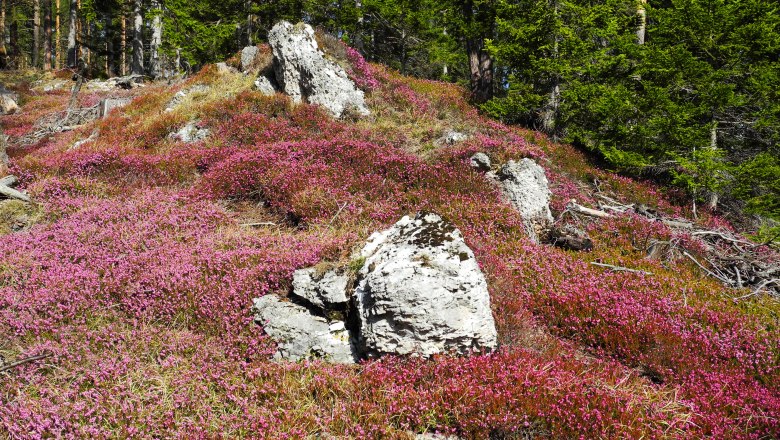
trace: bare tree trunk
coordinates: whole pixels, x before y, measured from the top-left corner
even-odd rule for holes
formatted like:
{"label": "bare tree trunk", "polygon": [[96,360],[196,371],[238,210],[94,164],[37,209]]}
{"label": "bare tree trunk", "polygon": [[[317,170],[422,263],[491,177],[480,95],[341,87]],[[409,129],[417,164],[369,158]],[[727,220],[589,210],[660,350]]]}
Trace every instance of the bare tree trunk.
{"label": "bare tree trunk", "polygon": [[488,101],[493,95],[493,60],[485,49],[483,38],[473,38],[467,40],[466,45],[469,60],[471,92],[474,100],[479,103]]}
{"label": "bare tree trunk", "polygon": [[636,30],[637,42],[639,45],[643,45],[645,43],[646,35],[646,8],[647,0],[638,0],[637,11],[636,13],[638,25]]}
{"label": "bare tree trunk", "polygon": [[364,53],[365,49],[364,44],[364,17],[362,0],[355,0],[355,6],[357,13],[357,18],[356,31],[355,35],[353,39],[353,43],[355,47],[359,52]]}
{"label": "bare tree trunk", "polygon": [[110,78],[114,76],[113,61],[114,56],[113,51],[111,21],[110,15],[106,14],[104,17],[105,39],[105,46],[106,56],[104,64],[105,72],[107,77]]}
{"label": "bare tree trunk", "polygon": [[6,0],[0,0],[0,68],[4,69],[8,67],[8,55],[6,43],[6,36],[7,32],[6,27]]}
{"label": "bare tree trunk", "polygon": [[82,45],[84,53],[85,62],[87,67],[86,68],[88,73],[91,67],[92,57],[92,51],[90,48],[92,43],[91,39],[92,35],[92,24],[89,19],[85,19],[84,27],[86,29],[84,33],[84,40],[86,43]]}
{"label": "bare tree trunk", "polygon": [[[706,194],[706,199],[707,207],[712,211],[716,209],[719,201],[719,197],[716,191],[709,189]],[[717,131],[718,124],[717,121],[713,121],[713,124],[710,130],[710,149],[714,150],[718,148]]]}
{"label": "bare tree trunk", "polygon": [[33,27],[33,40],[32,63],[33,68],[39,68],[39,55],[41,44],[40,19],[40,0],[34,0],[33,5],[34,10]]}
{"label": "bare tree trunk", "polygon": [[77,35],[78,19],[78,5],[77,0],[70,0],[69,20],[68,41],[66,66],[70,68],[75,68],[78,63]]}
{"label": "bare tree trunk", "polygon": [[245,0],[245,9],[247,13],[247,21],[246,25],[247,33],[247,46],[254,46],[253,35],[254,30],[253,21],[253,16],[251,12],[252,0]]}
{"label": "bare tree trunk", "polygon": [[[555,132],[556,118],[560,101],[560,79],[557,73],[553,73],[552,88],[547,102],[541,114],[541,123],[543,131],[549,134]],[[554,38],[551,58],[556,59],[559,57],[559,37],[556,33],[553,37]],[[558,17],[558,5],[557,1],[553,0],[553,11],[556,21]]]}
{"label": "bare tree trunk", "polygon": [[120,71],[122,76],[127,76],[127,50],[126,46],[127,36],[127,15],[125,10],[123,6],[122,10],[121,33],[120,49],[121,53],[121,61],[120,59],[121,66]]}
{"label": "bare tree trunk", "polygon": [[133,57],[131,70],[131,74],[144,75],[143,49],[142,31],[143,29],[142,0],[135,0],[134,4],[133,37]]}
{"label": "bare tree trunk", "polygon": [[161,76],[162,70],[160,54],[160,50],[162,43],[162,33],[163,29],[162,14],[162,9],[159,0],[152,0],[152,6],[155,14],[152,23],[152,36],[150,44],[150,76],[153,78],[157,78]]}
{"label": "bare tree trunk", "polygon": [[47,71],[51,70],[52,66],[52,29],[51,0],[44,0],[44,56],[43,69]]}
{"label": "bare tree trunk", "polygon": [[62,63],[61,38],[61,0],[55,0],[56,9],[55,20],[55,69],[60,70]]}

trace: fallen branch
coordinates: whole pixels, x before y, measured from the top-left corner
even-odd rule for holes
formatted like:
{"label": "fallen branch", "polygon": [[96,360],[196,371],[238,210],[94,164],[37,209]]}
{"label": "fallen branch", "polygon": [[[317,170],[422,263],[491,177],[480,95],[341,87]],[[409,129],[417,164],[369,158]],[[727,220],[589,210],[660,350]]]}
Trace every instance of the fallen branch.
{"label": "fallen branch", "polygon": [[571,200],[566,206],[567,210],[574,212],[594,217],[603,218],[610,218],[612,215],[606,212],[590,208],[585,207],[576,203],[576,200]]}
{"label": "fallen branch", "polygon": [[18,181],[17,177],[13,175],[9,175],[0,179],[0,186],[13,187]]}
{"label": "fallen branch", "polygon": [[0,372],[4,372],[25,364],[41,360],[46,359],[53,356],[53,353],[49,352],[29,357],[21,359],[11,363],[0,366]]}
{"label": "fallen branch", "polygon": [[759,293],[767,286],[771,284],[780,285],[780,279],[774,279],[770,280],[766,280],[759,285],[754,291],[748,294],[744,295],[740,297],[734,298],[736,300],[744,299],[758,294]]}
{"label": "fallen branch", "polygon": [[238,226],[245,227],[250,227],[271,226],[278,226],[278,224],[273,222],[253,222],[249,223],[243,223]]}
{"label": "fallen branch", "polygon": [[638,273],[646,275],[653,275],[653,273],[651,272],[635,269],[601,263],[595,262],[591,262],[590,264],[601,267],[607,268],[613,271],[621,271],[634,273]]}
{"label": "fallen branch", "polygon": [[32,200],[27,195],[21,192],[4,185],[0,185],[0,194],[9,198],[16,199],[26,202],[30,202]]}

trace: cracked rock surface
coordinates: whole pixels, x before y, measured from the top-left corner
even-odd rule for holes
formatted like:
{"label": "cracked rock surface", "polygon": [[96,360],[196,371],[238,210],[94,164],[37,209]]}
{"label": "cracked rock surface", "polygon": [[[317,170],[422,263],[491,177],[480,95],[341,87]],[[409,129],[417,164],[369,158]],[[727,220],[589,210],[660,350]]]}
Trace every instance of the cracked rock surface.
{"label": "cracked rock surface", "polygon": [[434,213],[420,213],[415,218],[405,217],[389,229],[373,235],[360,254],[367,259],[359,274],[359,282],[355,292],[356,308],[360,323],[359,346],[366,356],[371,357],[389,353],[404,355],[412,354],[427,356],[439,353],[454,352],[465,354],[480,350],[489,350],[496,347],[496,333],[486,281],[471,250],[466,245],[459,230]]}

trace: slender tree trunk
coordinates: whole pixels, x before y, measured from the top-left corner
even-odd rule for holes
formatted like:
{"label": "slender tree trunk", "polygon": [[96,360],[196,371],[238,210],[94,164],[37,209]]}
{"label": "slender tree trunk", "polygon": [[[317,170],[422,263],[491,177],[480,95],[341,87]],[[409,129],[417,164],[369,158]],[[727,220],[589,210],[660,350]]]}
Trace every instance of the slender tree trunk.
{"label": "slender tree trunk", "polygon": [[123,6],[122,10],[121,33],[120,47],[121,57],[120,61],[121,65],[120,70],[122,76],[127,76],[127,50],[126,46],[127,38],[127,15],[125,10]]}
{"label": "slender tree trunk", "polygon": [[646,34],[646,8],[647,0],[638,0],[637,9],[636,16],[637,14],[637,29],[636,31],[637,43],[642,46],[645,42]]}
{"label": "slender tree trunk", "polygon": [[51,0],[44,0],[44,60],[43,67],[45,71],[51,70],[52,66],[52,19]]}
{"label": "slender tree trunk", "polygon": [[85,19],[84,28],[85,28],[84,37],[85,44],[81,46],[83,46],[84,55],[86,66],[86,70],[88,73],[91,68],[92,56],[92,51],[90,48],[92,45],[92,25],[91,20]]}
{"label": "slender tree trunk", "polygon": [[157,78],[161,76],[162,70],[160,51],[162,43],[163,22],[162,21],[162,10],[159,0],[152,0],[152,6],[155,14],[152,23],[152,36],[150,44],[150,64],[149,73],[152,78]]}
{"label": "slender tree trunk", "polygon": [[66,64],[68,68],[76,68],[78,61],[78,53],[76,35],[77,37],[78,17],[77,13],[78,11],[78,5],[77,0],[70,0],[69,19],[68,41],[67,52],[67,57]]}
{"label": "slender tree trunk", "polygon": [[40,13],[40,0],[34,0],[33,5],[34,12],[33,25],[33,39],[32,62],[33,68],[39,68],[39,61],[41,42],[41,35],[40,24],[41,20]]}
{"label": "slender tree trunk", "polygon": [[9,27],[10,28],[9,37],[9,45],[11,49],[13,62],[16,68],[20,67],[20,50],[19,46],[18,25],[17,21],[12,21]]}
{"label": "slender tree trunk", "polygon": [[[542,128],[546,133],[551,134],[555,131],[556,118],[560,101],[560,77],[556,71],[552,77],[552,86],[548,100],[541,114],[541,122]],[[559,57],[559,37],[556,32],[553,36],[553,44],[551,57],[556,61]],[[552,5],[555,20],[558,21],[558,2],[554,1]]]}
{"label": "slender tree trunk", "polygon": [[6,42],[6,0],[0,0],[0,68],[4,69],[8,67],[8,56]]}
{"label": "slender tree trunk", "polygon": [[[717,208],[719,200],[719,196],[717,192],[711,189],[706,192],[706,201],[708,209],[713,211]],[[710,149],[714,150],[718,148],[717,132],[718,122],[714,120],[712,126],[710,130]]]}
{"label": "slender tree trunk", "polygon": [[110,78],[114,76],[113,61],[114,56],[113,51],[113,46],[112,42],[113,34],[111,27],[111,18],[109,14],[104,15],[105,41],[105,46],[106,56],[104,66],[105,72],[107,77]]}
{"label": "slender tree trunk", "polygon": [[55,69],[61,69],[62,60],[61,39],[61,0],[55,0],[56,11],[55,18]]}
{"label": "slender tree trunk", "polygon": [[245,9],[247,13],[247,21],[246,25],[247,35],[247,46],[254,46],[253,35],[254,29],[253,16],[251,12],[252,0],[245,0]]}
{"label": "slender tree trunk", "polygon": [[142,35],[143,25],[142,4],[142,0],[135,0],[133,13],[134,17],[133,24],[133,56],[131,72],[133,74],[144,75],[143,50],[143,44]]}

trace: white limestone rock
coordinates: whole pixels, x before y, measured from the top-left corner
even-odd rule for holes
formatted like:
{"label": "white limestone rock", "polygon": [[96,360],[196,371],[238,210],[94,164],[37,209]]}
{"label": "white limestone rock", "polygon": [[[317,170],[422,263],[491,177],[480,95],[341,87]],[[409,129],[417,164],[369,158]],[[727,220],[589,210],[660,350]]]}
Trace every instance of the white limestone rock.
{"label": "white limestone rock", "polygon": [[127,106],[132,100],[132,98],[108,98],[101,100],[99,107],[99,118],[106,118],[113,109],[120,108]]}
{"label": "white limestone rock", "polygon": [[526,231],[533,241],[537,243],[540,232],[549,228],[553,222],[553,218],[549,206],[551,195],[548,182],[543,168],[531,159],[525,158],[518,162],[510,161],[499,170],[495,177],[512,205],[519,211],[525,225]]}
{"label": "white limestone rock", "polygon": [[8,115],[16,113],[20,109],[16,101],[18,99],[15,94],[11,93],[0,93],[0,115]]}
{"label": "white limestone rock", "polygon": [[295,271],[293,275],[293,294],[306,300],[313,305],[319,308],[328,310],[337,309],[345,310],[349,299],[347,291],[349,281],[349,277],[344,274],[339,274],[337,270],[333,269],[327,271],[321,274],[316,268],[308,268]]}
{"label": "white limestone rock", "polygon": [[368,115],[369,111],[365,105],[363,92],[356,87],[341,66],[325,58],[320,50],[314,37],[314,30],[306,24],[293,25],[285,20],[275,25],[268,34],[268,40],[274,54],[274,68],[277,82],[282,90],[296,103],[305,101],[311,104],[320,105],[327,109],[335,117],[339,117],[347,110],[363,115]]}
{"label": "white limestone rock", "polygon": [[167,105],[165,109],[166,113],[167,112],[173,111],[177,106],[181,104],[188,95],[193,94],[203,94],[208,92],[210,88],[207,85],[198,84],[188,88],[178,91]]}
{"label": "white limestone rock", "polygon": [[276,94],[276,89],[270,79],[265,76],[261,75],[254,81],[254,88],[263,94],[269,96]]}
{"label": "white limestone rock", "polygon": [[360,324],[359,347],[367,357],[389,354],[429,356],[438,353],[454,352],[465,354],[478,350],[490,350],[496,347],[497,337],[486,281],[471,250],[467,247],[459,230],[435,214],[422,213],[413,218],[405,217],[388,230],[373,235],[360,253],[367,260],[359,273],[359,281],[355,293],[357,314]]}
{"label": "white limestone rock", "polygon": [[350,335],[343,321],[329,321],[323,317],[312,314],[307,308],[294,303],[281,301],[279,297],[269,294],[254,300],[253,312],[255,313],[255,322],[263,326],[264,330],[277,344],[277,351],[273,357],[277,360],[284,360],[295,361],[320,359],[335,363],[349,364],[355,362],[356,357]]}
{"label": "white limestone rock", "polygon": [[197,142],[205,139],[210,134],[210,130],[206,128],[200,128],[197,121],[192,121],[183,126],[179,131],[169,134],[170,138],[179,140],[186,143]]}
{"label": "white limestone rock", "polygon": [[259,48],[256,46],[247,46],[242,49],[241,54],[241,70],[246,73],[252,66],[259,53]]}

